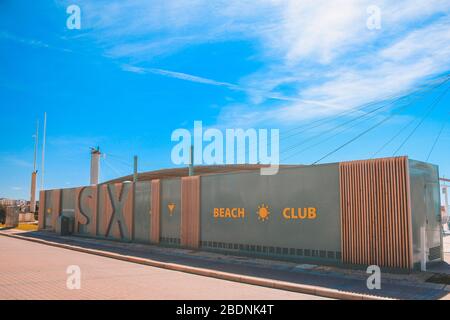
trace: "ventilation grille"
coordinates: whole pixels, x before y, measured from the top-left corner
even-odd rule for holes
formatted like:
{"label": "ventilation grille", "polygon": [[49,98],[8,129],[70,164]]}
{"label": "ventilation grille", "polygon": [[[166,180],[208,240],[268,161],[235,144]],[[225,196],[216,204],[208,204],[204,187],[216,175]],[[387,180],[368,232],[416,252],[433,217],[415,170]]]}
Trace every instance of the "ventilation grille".
{"label": "ventilation grille", "polygon": [[304,257],[310,257],[322,259],[335,260],[341,260],[341,252],[330,251],[309,249],[290,248],[282,247],[265,246],[248,244],[228,243],[213,241],[201,241],[200,243],[202,248],[211,249],[233,251],[244,252],[269,256],[277,256]]}
{"label": "ventilation grille", "polygon": [[428,257],[429,261],[434,261],[432,260],[440,259],[441,255],[441,247],[439,246],[435,247],[433,247],[429,249],[429,255]]}
{"label": "ventilation grille", "polygon": [[180,244],[180,240],[179,238],[165,237],[160,237],[160,243],[165,244],[178,245]]}

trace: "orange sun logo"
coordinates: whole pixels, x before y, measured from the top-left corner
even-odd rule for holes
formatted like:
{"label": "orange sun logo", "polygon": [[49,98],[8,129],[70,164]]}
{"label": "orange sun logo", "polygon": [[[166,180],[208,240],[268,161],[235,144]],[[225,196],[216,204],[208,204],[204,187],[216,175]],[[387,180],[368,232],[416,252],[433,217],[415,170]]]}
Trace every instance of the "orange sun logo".
{"label": "orange sun logo", "polygon": [[259,220],[264,221],[268,219],[270,214],[269,207],[268,205],[263,204],[259,206],[258,205],[257,215]]}

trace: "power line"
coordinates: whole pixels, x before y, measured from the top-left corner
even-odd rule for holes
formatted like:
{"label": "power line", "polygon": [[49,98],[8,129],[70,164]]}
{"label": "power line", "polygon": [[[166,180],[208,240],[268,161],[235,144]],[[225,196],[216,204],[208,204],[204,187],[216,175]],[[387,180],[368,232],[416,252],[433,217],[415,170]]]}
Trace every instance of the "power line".
{"label": "power line", "polygon": [[[321,123],[314,126],[307,126],[306,128],[303,126],[298,126],[287,130],[283,133],[287,133],[299,129],[304,129],[293,134],[281,137],[280,140],[284,140],[304,132],[321,126],[329,122],[334,121],[345,116],[357,111],[361,111],[371,106],[376,105],[381,103],[385,103],[389,101],[396,102],[399,100],[409,97],[415,94],[420,93],[420,91],[425,90],[431,86],[435,83],[438,83],[437,87],[441,85],[449,79],[450,75],[446,74],[431,81],[417,90],[407,95],[396,95],[380,100],[376,102],[371,102],[367,103],[355,108],[351,108],[351,109],[323,119],[319,119],[310,123],[310,125]],[[435,87],[431,88],[434,89]]]}
{"label": "power line", "polygon": [[121,164],[126,166],[129,167],[133,168],[133,165],[128,162],[128,161],[121,157],[108,153],[106,154],[107,153],[104,154],[111,158],[112,158],[116,161],[121,163]]}
{"label": "power line", "polygon": [[[293,156],[303,152],[316,146],[320,144],[329,140],[338,134],[339,134],[346,131],[347,130],[354,127],[355,125],[341,131],[338,133],[337,134],[325,139],[318,143],[310,146],[301,150],[300,151],[290,155],[290,156],[284,158],[283,160],[286,160],[292,157]],[[420,98],[420,96],[418,97],[416,96],[413,100],[408,102],[407,104],[397,108],[397,109],[401,110],[407,107]],[[442,85],[450,79],[446,79],[444,82],[439,84],[431,89],[435,89],[440,86]],[[362,121],[368,120],[373,118],[378,114],[374,114],[373,116],[367,119],[366,119]],[[393,116],[392,114],[388,119]]]}
{"label": "power line", "polygon": [[[389,103],[391,104],[384,105],[361,115],[355,118],[353,118],[341,124],[335,126],[331,128],[328,132],[332,132],[337,129],[362,118],[375,112],[387,107],[394,102]],[[295,149],[314,139],[322,136],[322,132],[309,138],[298,144],[292,145],[283,151],[283,153],[285,153]]]}
{"label": "power line", "polygon": [[440,130],[436,138],[435,139],[433,144],[430,150],[426,159],[426,161],[428,161],[438,141],[439,140],[442,133],[445,127],[446,127],[447,121],[445,121],[442,125]]}
{"label": "power line", "polygon": [[374,153],[372,154],[371,159],[373,158],[387,146],[393,141],[405,130],[417,120],[418,119],[414,119],[411,121],[405,126],[401,129],[388,141]]}
{"label": "power line", "polygon": [[337,133],[330,136],[324,139],[319,142],[302,149],[282,159],[282,161],[285,161],[296,155],[300,154],[304,152],[330,140],[338,135],[351,129],[359,125],[364,121],[372,119],[376,117],[378,115],[376,114],[369,118],[355,124],[349,127],[345,128]]}
{"label": "power line", "polygon": [[[339,128],[344,126],[355,121],[363,118],[377,111],[387,107],[400,101],[403,99],[410,97],[423,91],[422,94],[435,89],[439,87],[445,83],[450,79],[450,75],[446,75],[438,84],[430,88],[430,84],[427,85],[427,88],[422,88],[415,91],[415,92],[405,96],[398,97],[398,98],[368,112],[363,114],[358,117],[354,118],[336,126],[332,127],[328,132],[332,132]],[[309,138],[298,144],[293,145],[282,151],[282,153],[285,153],[295,149],[309,142],[310,141],[322,136],[322,134],[320,133]],[[416,97],[412,100],[415,101],[422,96]],[[294,153],[293,155],[287,157],[287,159],[298,153]],[[409,105],[412,103],[410,102],[407,104]],[[333,120],[332,118],[328,120]],[[318,125],[314,127],[321,126]],[[336,120],[337,118],[333,119]]]}
{"label": "power line", "polygon": [[314,165],[323,160],[332,154],[338,151],[359,138],[372,130],[377,127],[381,125],[391,118],[394,115],[392,114],[391,114],[383,120],[379,122],[373,126],[369,128],[355,137],[345,143],[332,151],[328,153],[324,156],[318,160],[311,164]]}
{"label": "power line", "polygon": [[[294,131],[298,129],[302,129],[300,131],[290,135],[285,135],[279,140],[283,140],[288,139],[299,134],[307,131],[321,126],[329,122],[334,121],[352,113],[357,111],[361,111],[373,105],[375,105],[381,102],[369,102],[371,103],[364,104],[358,107],[352,108],[343,112],[334,115],[319,119],[309,123],[310,124],[305,127],[306,126],[298,126],[287,130],[283,133],[288,133]],[[320,124],[313,126],[311,126],[317,123],[321,123]],[[386,99],[382,101],[386,101],[389,99]]]}
{"label": "power line", "polygon": [[103,159],[104,163],[119,176],[123,176],[123,174],[121,173],[113,166],[104,158]]}
{"label": "power line", "polygon": [[450,88],[450,86],[445,89],[445,91],[434,100],[430,108],[427,113],[425,113],[420,122],[416,125],[412,131],[404,140],[401,144],[392,155],[396,155],[399,150],[403,147],[412,136],[423,123],[428,117],[443,98],[446,94]]}
{"label": "power line", "polygon": [[[373,158],[378,154],[386,147],[405,131],[410,126],[415,122],[418,120],[415,118],[410,121],[409,121],[407,125],[401,128],[395,135],[379,148],[376,152],[372,154],[370,158],[372,159]],[[446,79],[445,81],[436,87],[436,88],[440,86],[445,84],[450,79]]]}
{"label": "power line", "polygon": [[[313,163],[313,165],[316,164],[321,161],[328,157],[334,153],[340,150],[349,144],[355,141],[361,137],[384,123],[390,119],[395,115],[391,114],[381,121],[377,123],[373,126],[364,131],[358,135],[332,151],[328,153],[324,156],[318,160]],[[443,94],[440,95],[439,100],[434,100],[433,110],[435,106],[450,88],[450,87],[447,87]],[[424,117],[417,127],[417,129],[424,120]],[[450,79],[448,79],[443,82],[445,83]],[[432,109],[428,112],[428,116],[430,112],[431,113]],[[409,138],[412,134],[408,137],[409,140]]]}

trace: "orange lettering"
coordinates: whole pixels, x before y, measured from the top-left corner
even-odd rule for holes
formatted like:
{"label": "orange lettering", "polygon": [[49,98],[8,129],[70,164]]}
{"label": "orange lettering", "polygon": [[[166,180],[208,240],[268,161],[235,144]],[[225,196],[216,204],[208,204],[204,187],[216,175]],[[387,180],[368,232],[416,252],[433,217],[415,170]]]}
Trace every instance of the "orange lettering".
{"label": "orange lettering", "polygon": [[290,215],[289,214],[290,208],[286,208],[282,211],[284,212],[282,213],[285,219],[291,219]]}
{"label": "orange lettering", "polygon": [[309,208],[308,209],[308,218],[311,219],[316,219],[317,215],[316,208],[311,207]]}
{"label": "orange lettering", "polygon": [[307,208],[298,208],[299,219],[305,219],[307,216]]}

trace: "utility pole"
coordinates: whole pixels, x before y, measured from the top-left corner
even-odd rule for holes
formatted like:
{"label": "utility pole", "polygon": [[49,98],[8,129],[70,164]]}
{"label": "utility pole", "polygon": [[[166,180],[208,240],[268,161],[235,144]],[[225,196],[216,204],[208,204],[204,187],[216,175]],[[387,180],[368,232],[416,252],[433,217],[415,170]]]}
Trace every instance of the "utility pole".
{"label": "utility pole", "polygon": [[30,198],[30,212],[35,214],[36,210],[36,203],[35,199],[36,193],[36,178],[37,174],[36,165],[37,154],[38,142],[39,122],[37,119],[36,128],[35,139],[34,152],[33,171],[31,177],[31,188],[30,193],[31,191]]}
{"label": "utility pole", "polygon": [[134,164],[133,177],[133,181],[135,184],[138,180],[138,157],[136,154],[134,157]]}
{"label": "utility pole", "polygon": [[189,167],[189,176],[193,176],[194,174],[194,146],[192,145],[191,144],[189,158],[190,158]]}
{"label": "utility pole", "polygon": [[[443,182],[441,186],[442,188],[442,192],[444,196],[444,210],[443,215],[441,212],[441,220],[443,218],[444,214],[447,221],[446,221],[448,226],[450,227],[450,223],[449,218],[450,220],[449,209],[448,190],[448,186],[446,183],[450,182],[450,179],[443,178],[439,178],[439,180]],[[440,237],[441,257],[443,260],[444,256],[444,241],[443,239],[444,227],[441,221],[440,228]]]}
{"label": "utility pole", "polygon": [[442,189],[442,193],[444,196],[444,211],[447,217],[447,219],[450,219],[449,214],[449,208],[448,189],[448,185],[444,183],[449,182],[450,182],[450,179],[441,178],[438,180],[445,182],[441,185]]}
{"label": "utility pole", "polygon": [[44,190],[44,180],[45,162],[45,154],[46,136],[46,126],[47,116],[45,111],[44,113],[44,118],[43,137],[43,141],[42,154],[41,173],[41,186],[40,191]]}
{"label": "utility pole", "polygon": [[91,158],[90,177],[90,184],[93,185],[97,185],[99,180],[99,162],[101,153],[98,145],[97,148],[91,148]]}
{"label": "utility pole", "polygon": [[445,211],[447,214],[448,217],[448,209],[449,205],[448,194],[448,187],[447,185],[443,185],[442,188],[444,196],[444,201]]}

